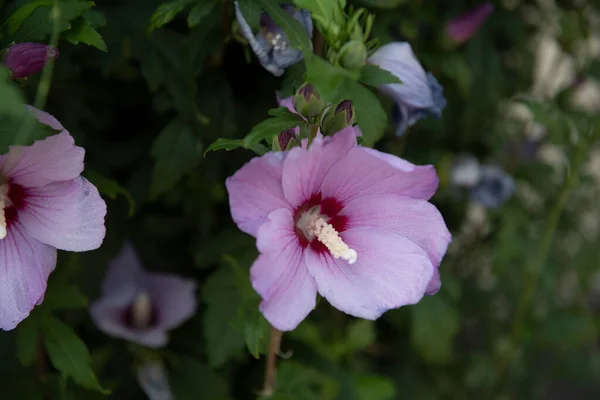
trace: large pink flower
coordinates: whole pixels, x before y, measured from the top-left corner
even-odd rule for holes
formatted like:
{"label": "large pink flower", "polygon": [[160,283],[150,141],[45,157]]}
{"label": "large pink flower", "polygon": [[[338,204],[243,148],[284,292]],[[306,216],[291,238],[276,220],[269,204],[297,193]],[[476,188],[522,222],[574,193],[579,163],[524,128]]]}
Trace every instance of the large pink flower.
{"label": "large pink flower", "polygon": [[334,306],[350,315],[373,320],[389,309],[416,303],[426,294],[433,294],[441,287],[437,269],[451,239],[442,217],[436,208],[427,201],[437,189],[438,179],[433,166],[416,166],[397,157],[356,145],[357,127],[348,127],[334,136],[316,139],[308,150],[299,147],[283,153],[268,153],[249,162],[226,181],[233,219],[241,230],[256,237],[260,254],[251,269],[252,284],[263,300],[260,307],[267,320],[276,328],[283,331],[294,329],[315,306],[317,291]]}
{"label": "large pink flower", "polygon": [[106,205],[93,185],[80,175],[83,170],[84,149],[74,145],[74,140],[56,119],[46,113],[32,109],[39,121],[62,132],[28,146],[12,146],[7,154],[0,157],[0,329],[11,330],[27,316],[36,304],[41,304],[46,288],[47,278],[56,266],[57,249],[73,251],[84,251],[98,248],[102,242],[105,234],[104,218],[106,213]]}

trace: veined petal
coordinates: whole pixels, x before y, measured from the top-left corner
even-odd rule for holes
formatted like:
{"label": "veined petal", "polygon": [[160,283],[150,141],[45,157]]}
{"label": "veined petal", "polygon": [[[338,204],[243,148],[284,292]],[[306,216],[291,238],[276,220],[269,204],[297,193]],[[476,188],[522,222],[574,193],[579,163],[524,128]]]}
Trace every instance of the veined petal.
{"label": "veined petal", "polygon": [[415,199],[394,195],[368,195],[349,202],[339,214],[348,217],[347,229],[358,228],[369,228],[385,230],[407,238],[426,252],[432,264],[436,269],[434,276],[426,293],[432,294],[438,291],[441,286],[438,269],[441,261],[451,240],[451,235],[439,211],[430,203],[424,200]]}
{"label": "veined petal", "polygon": [[42,242],[62,250],[75,251],[84,251],[96,249],[101,245],[105,235],[104,218],[106,214],[106,205],[95,186],[81,176],[70,181],[58,182],[41,187],[25,188],[24,207],[18,211],[19,218],[31,236]]}
{"label": "veined petal", "polygon": [[321,193],[324,198],[332,197],[343,204],[361,196],[377,194],[381,195],[388,194],[395,194],[417,199],[429,199],[435,192],[439,184],[439,180],[433,166],[416,166],[398,157],[371,149],[358,146],[348,151],[344,158],[335,163],[330,169],[322,182]]}
{"label": "veined petal", "polygon": [[348,127],[333,136],[325,138],[316,137],[308,150],[298,147],[289,151],[283,165],[283,177],[282,184],[285,197],[294,207],[299,206],[313,195],[319,192],[324,178],[335,165],[352,149],[356,146],[357,127]]}
{"label": "veined petal", "polygon": [[405,42],[395,42],[380,47],[368,60],[369,63],[374,64],[398,77],[402,82],[402,84],[386,84],[380,86],[380,90],[389,96],[397,102],[405,104],[415,108],[429,108],[434,104],[433,99],[427,75],[425,71],[416,57],[409,43]]}
{"label": "veined petal", "polygon": [[17,221],[9,225],[7,236],[0,241],[0,301],[0,329],[11,330],[15,328],[17,324],[27,317],[36,304],[39,304],[45,292],[49,274],[53,271],[56,265],[56,249],[44,244],[29,236],[23,226]]}
{"label": "veined petal", "polygon": [[253,288],[259,293],[263,300],[260,306],[260,310],[268,321],[277,329],[283,331],[293,330],[310,312],[316,306],[316,285],[304,262],[303,250],[299,243],[295,232],[293,215],[289,209],[280,209],[271,213],[266,222],[259,228],[257,245],[261,253],[250,269]]}
{"label": "veined petal", "polygon": [[344,231],[341,235],[345,243],[358,253],[357,262],[350,264],[343,260],[335,259],[328,253],[317,253],[309,247],[305,252],[305,259],[309,272],[315,279],[319,293],[338,309],[353,316],[373,320],[381,316],[385,311],[418,302],[424,295],[435,271],[425,251],[411,241],[397,234],[373,228],[355,228]]}
{"label": "veined petal", "polygon": [[265,221],[266,217],[273,211],[280,208],[291,208],[285,199],[281,183],[283,165],[285,154],[270,152],[262,156],[252,159],[233,175],[226,180],[226,186],[228,191],[231,213],[233,219],[241,230],[256,237],[258,229]]}
{"label": "veined petal", "polygon": [[64,131],[62,133],[48,137],[42,141],[37,141],[30,146],[11,146],[0,167],[0,173],[6,177],[10,178],[12,182],[25,187],[40,187],[55,182],[71,180],[79,176],[83,172],[84,149],[74,145],[74,141],[68,132]]}

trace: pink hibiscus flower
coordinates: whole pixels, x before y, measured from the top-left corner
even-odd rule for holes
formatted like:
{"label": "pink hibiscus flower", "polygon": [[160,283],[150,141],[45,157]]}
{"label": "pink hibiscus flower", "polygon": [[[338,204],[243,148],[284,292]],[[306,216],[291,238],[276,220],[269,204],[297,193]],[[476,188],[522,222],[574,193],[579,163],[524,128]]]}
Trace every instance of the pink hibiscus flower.
{"label": "pink hibiscus flower", "polygon": [[105,235],[104,219],[106,212],[106,205],[93,185],[80,175],[83,170],[84,149],[74,145],[74,140],[56,119],[44,112],[33,109],[39,121],[62,132],[28,146],[11,146],[8,154],[0,156],[0,271],[2,278],[0,282],[0,329],[7,330],[15,328],[18,323],[27,317],[35,305],[43,302],[48,276],[56,267],[57,250],[82,251],[93,250],[100,246]]}
{"label": "pink hibiscus flower", "polygon": [[400,158],[356,145],[356,136],[360,133],[357,127],[348,127],[332,137],[316,138],[308,150],[298,147],[284,153],[268,153],[249,162],[226,181],[232,216],[240,229],[256,238],[260,255],[251,267],[251,278],[254,289],[262,296],[261,311],[274,328],[284,331],[293,330],[315,306],[317,291],[337,309],[357,317],[374,320],[387,310],[418,302],[424,295],[436,293],[441,286],[437,269],[451,239],[440,212],[427,201],[438,188],[438,179],[433,166],[416,166]]}

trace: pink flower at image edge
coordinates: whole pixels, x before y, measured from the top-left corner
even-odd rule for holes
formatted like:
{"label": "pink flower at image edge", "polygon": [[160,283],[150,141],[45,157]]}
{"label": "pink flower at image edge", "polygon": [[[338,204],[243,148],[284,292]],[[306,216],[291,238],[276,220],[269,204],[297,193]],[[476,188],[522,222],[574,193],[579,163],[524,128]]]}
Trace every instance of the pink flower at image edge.
{"label": "pink flower at image edge", "polygon": [[74,145],[74,139],[51,114],[31,108],[39,121],[62,132],[28,146],[11,146],[8,153],[0,156],[0,211],[0,269],[2,273],[0,284],[0,329],[7,330],[15,328],[18,323],[27,317],[34,306],[42,303],[49,274],[53,271],[56,265],[57,249],[72,251],[84,251],[96,249],[100,246],[105,235],[104,218],[106,214],[106,205],[95,186],[81,176],[84,166],[84,149]]}
{"label": "pink flower at image edge", "polygon": [[466,13],[459,16],[450,21],[447,26],[447,34],[455,41],[461,43],[470,39],[487,19],[494,10],[493,4],[489,3],[484,3],[474,8]]}
{"label": "pink flower at image edge", "polygon": [[282,153],[269,153],[251,160],[227,181],[232,217],[241,230],[257,238],[257,245],[260,255],[251,267],[251,279],[254,289],[262,296],[261,311],[274,328],[284,331],[292,330],[314,309],[317,291],[339,310],[357,317],[374,320],[387,310],[419,302],[424,295],[436,293],[440,287],[438,267],[450,241],[451,236],[438,210],[428,202],[438,187],[438,178],[433,166],[416,166],[397,157],[356,145],[357,127],[349,127],[330,137],[316,138],[308,150],[299,147]]}

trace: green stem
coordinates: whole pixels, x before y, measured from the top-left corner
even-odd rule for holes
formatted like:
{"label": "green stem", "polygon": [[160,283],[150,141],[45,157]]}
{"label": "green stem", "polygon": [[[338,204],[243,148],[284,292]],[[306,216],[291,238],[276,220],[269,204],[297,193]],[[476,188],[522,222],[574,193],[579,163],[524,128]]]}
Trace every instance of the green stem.
{"label": "green stem", "polygon": [[[519,343],[523,336],[525,323],[527,316],[538,282],[552,245],[560,219],[570,196],[573,190],[577,185],[579,178],[579,171],[585,159],[587,152],[587,141],[580,139],[572,166],[571,173],[567,176],[557,200],[551,210],[543,236],[537,253],[535,257],[525,270],[524,284],[524,288],[519,299],[511,333],[511,342],[514,344]],[[502,377],[508,364],[513,360],[510,354],[502,358],[497,368],[498,381]]]}
{"label": "green stem", "polygon": [[[34,107],[37,109],[43,109],[45,105],[50,88],[54,66],[54,58],[48,58],[38,86],[34,103]],[[58,47],[60,32],[59,24],[61,11],[59,3],[59,0],[54,0],[50,16],[52,21],[52,30],[49,44],[55,48]],[[27,118],[17,133],[14,143],[16,145],[22,145],[26,144],[34,126],[35,118]]]}

